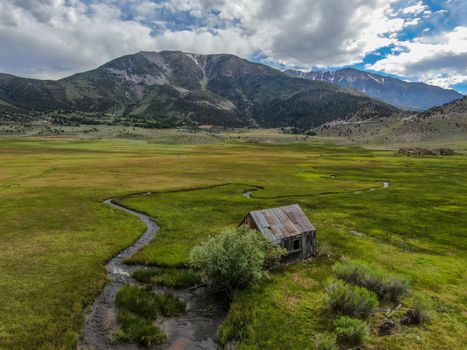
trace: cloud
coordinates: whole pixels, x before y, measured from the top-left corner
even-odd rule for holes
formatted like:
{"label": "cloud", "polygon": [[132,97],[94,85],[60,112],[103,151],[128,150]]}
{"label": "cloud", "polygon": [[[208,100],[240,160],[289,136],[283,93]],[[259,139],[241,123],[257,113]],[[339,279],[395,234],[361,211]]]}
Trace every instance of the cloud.
{"label": "cloud", "polygon": [[407,7],[404,8],[400,10],[400,13],[403,14],[407,15],[408,14],[414,15],[422,13],[428,10],[428,6],[424,5],[422,1],[419,1],[414,5]]}
{"label": "cloud", "polygon": [[[260,53],[271,61],[284,65],[317,66],[343,65],[358,62],[368,53],[395,40],[386,34],[399,30],[405,25],[403,20],[385,16],[391,5],[387,0],[349,0],[345,2],[338,0],[291,0],[287,2],[279,0],[238,1],[216,0],[170,0],[162,2],[135,0],[110,0],[83,2],[76,0],[14,0],[9,2],[0,2],[0,69],[18,74],[39,77],[53,77],[62,76],[78,70],[89,69],[117,56],[142,50],[180,50],[207,53],[233,53],[247,58],[256,53]],[[176,26],[177,21],[183,22]]]}
{"label": "cloud", "polygon": [[188,11],[192,16],[207,20],[213,12],[217,14],[215,19],[211,18],[211,23],[216,20],[219,25],[230,27],[234,25],[242,30],[243,36],[236,36],[231,39],[248,40],[252,52],[260,52],[270,60],[284,65],[315,66],[325,66],[351,64],[359,61],[367,54],[382,46],[390,45],[393,40],[386,34],[403,29],[404,23],[402,19],[388,17],[386,13],[393,1],[379,0],[349,0],[344,2],[339,0],[291,0],[286,2],[281,0],[236,1],[210,0],[173,0],[166,3],[166,8],[172,11]]}
{"label": "cloud", "polygon": [[[95,67],[115,57],[143,50],[178,50],[202,53],[232,53],[245,58],[261,57],[264,62],[274,65],[294,66],[305,69],[314,66],[324,67],[360,64],[369,53],[381,60],[371,66],[371,68],[418,79],[426,79],[443,85],[458,80],[462,74],[453,66],[460,66],[464,54],[449,47],[456,44],[453,36],[447,44],[443,44],[438,28],[448,22],[463,21],[463,0],[453,0],[435,14],[424,1],[410,2],[395,0],[255,0],[8,0],[0,0],[0,71],[25,76],[44,78],[57,78]],[[425,36],[432,35],[432,42],[419,39],[400,41],[407,29],[413,32],[417,29]],[[389,55],[376,55],[381,48],[391,48]],[[436,25],[427,26],[427,21],[436,21]],[[423,32],[424,28],[430,29],[429,33]]]}
{"label": "cloud", "polygon": [[63,1],[57,0],[24,1],[0,2],[0,70],[33,77],[48,78],[56,78],[84,69],[89,69],[110,59],[124,54],[154,47],[154,40],[151,36],[151,29],[142,25],[136,21],[122,20],[120,9],[103,3],[87,5],[74,1],[71,5],[65,6]]}
{"label": "cloud", "polygon": [[368,65],[364,68],[382,71],[402,76],[410,77],[444,87],[448,87],[454,84],[467,81],[467,27],[460,26],[451,31],[442,33],[435,36],[418,38],[407,42],[399,43],[403,50],[402,52],[395,52],[371,65]]}

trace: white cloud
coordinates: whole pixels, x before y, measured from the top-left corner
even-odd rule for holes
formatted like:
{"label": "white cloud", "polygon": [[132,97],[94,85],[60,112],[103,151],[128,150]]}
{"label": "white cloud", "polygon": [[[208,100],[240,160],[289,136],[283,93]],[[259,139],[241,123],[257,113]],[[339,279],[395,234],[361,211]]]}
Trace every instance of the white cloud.
{"label": "white cloud", "polygon": [[[45,78],[62,77],[75,72],[93,68],[113,58],[142,50],[179,50],[203,53],[231,53],[247,58],[258,53],[264,57],[267,63],[301,67],[350,65],[361,62],[366,55],[382,47],[395,46],[391,54],[370,67],[405,76],[413,76],[443,84],[459,79],[461,74],[451,68],[445,71],[435,68],[441,62],[447,62],[447,58],[456,59],[458,53],[450,47],[459,44],[455,42],[455,35],[430,39],[425,35],[423,39],[404,42],[398,40],[405,28],[423,23],[433,13],[422,0],[401,9],[402,0],[255,0],[174,0],[160,1],[138,0],[94,0],[85,2],[81,0],[0,0],[0,71],[26,76]],[[461,7],[460,1],[454,1],[449,6]],[[424,69],[417,68],[420,61]]]}
{"label": "white cloud", "polygon": [[467,82],[467,75],[465,74],[461,74],[448,76],[444,76],[440,74],[438,75],[434,75],[427,78],[425,82],[432,85],[439,86],[445,88],[449,88],[453,85],[460,83],[462,83]]}
{"label": "white cloud", "polygon": [[358,62],[367,54],[382,46],[390,45],[394,41],[388,36],[391,32],[402,30],[405,20],[398,18],[389,18],[388,14],[394,1],[380,0],[349,0],[344,2],[340,0],[291,0],[286,2],[281,0],[238,1],[216,0],[172,0],[165,5],[173,10],[189,11],[194,16],[205,18],[214,10],[219,13],[218,20],[230,23],[236,22],[243,32],[242,40],[248,40],[250,48],[267,56],[272,61],[286,65],[313,66],[325,66],[351,64]]}
{"label": "white cloud", "polygon": [[395,52],[371,65],[366,66],[367,69],[378,70],[402,76],[416,78],[426,82],[444,87],[448,87],[454,84],[467,80],[467,27],[460,26],[451,31],[442,33],[435,36],[418,38],[411,41],[398,43],[405,50],[401,53]]}
{"label": "white cloud", "polygon": [[[287,65],[316,66],[344,65],[359,62],[368,53],[394,42],[396,38],[390,34],[401,30],[406,24],[403,19],[388,17],[393,0],[349,0],[345,2],[338,0],[291,0],[287,2],[280,0],[236,0],[171,0],[158,3],[140,0],[104,0],[87,4],[77,0],[16,0],[8,1],[0,0],[0,70],[36,77],[52,77],[63,76],[71,72],[92,68],[112,58],[141,50],[180,50],[204,53],[232,53],[245,57],[258,52],[264,55],[271,61]],[[156,15],[160,8],[170,12],[185,11],[200,20],[198,26],[175,28]],[[131,12],[128,20],[121,11],[122,6]]]}
{"label": "white cloud", "polygon": [[207,30],[202,29],[194,30],[170,31],[166,31],[155,38],[155,43],[154,48],[157,50],[163,50],[168,48],[172,50],[178,50],[198,53],[202,54],[219,53],[229,53],[241,56],[246,56],[254,50],[248,41],[244,36],[241,30],[233,28],[230,29],[225,29],[217,30],[215,34]]}
{"label": "white cloud", "polygon": [[421,0],[414,5],[407,7],[404,8],[400,10],[400,13],[407,15],[407,14],[414,15],[422,13],[427,10],[428,10],[428,8]]}
{"label": "white cloud", "polygon": [[[78,2],[71,6],[64,6],[62,1],[56,0],[34,2],[24,1],[0,2],[0,70],[33,77],[50,78],[61,77],[78,70],[94,68],[98,64],[121,55],[145,49],[153,49],[155,40],[150,36],[151,30],[135,21],[124,21],[120,19],[121,12],[118,8],[104,4],[85,6]],[[24,3],[33,4],[35,6],[24,6]]]}
{"label": "white cloud", "polygon": [[404,26],[411,26],[419,24],[421,20],[419,19],[421,18],[415,18],[408,20],[404,21]]}

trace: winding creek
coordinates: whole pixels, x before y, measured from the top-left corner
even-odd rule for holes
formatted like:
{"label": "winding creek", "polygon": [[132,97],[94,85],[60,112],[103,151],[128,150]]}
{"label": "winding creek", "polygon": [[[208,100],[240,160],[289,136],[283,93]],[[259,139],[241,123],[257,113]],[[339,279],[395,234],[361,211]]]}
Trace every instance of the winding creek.
{"label": "winding creek", "polygon": [[[117,313],[115,302],[115,297],[119,289],[124,286],[139,283],[130,276],[136,269],[147,269],[152,267],[133,265],[127,265],[123,262],[149,243],[155,236],[159,230],[159,226],[148,216],[115,203],[112,199],[107,199],[103,203],[114,208],[138,217],[146,226],[146,231],[135,243],[123,250],[105,265],[108,282],[100,294],[86,312],[83,333],[76,346],[76,350],[90,350],[119,349],[123,350],[140,349],[137,344],[117,344],[111,341],[114,332],[118,330]],[[190,350],[207,349],[205,350],[217,349],[216,340],[218,327],[226,316],[228,309],[228,302],[223,298],[212,293],[204,287],[193,289],[176,289],[157,286],[153,286],[154,292],[169,292],[179,297],[187,303],[187,312],[180,316],[172,318],[158,320],[158,324],[167,336],[166,342],[159,346],[153,347],[153,349]],[[263,189],[260,185],[243,193],[244,198],[252,198],[250,193]],[[371,188],[366,191],[389,187],[389,182],[384,181],[382,187]],[[151,194],[150,192],[139,195],[143,196]],[[361,193],[365,191],[356,191],[352,193]]]}
{"label": "winding creek", "polygon": [[[135,270],[150,267],[133,265],[126,265],[124,261],[150,242],[159,230],[159,226],[148,216],[116,204],[112,199],[104,200],[104,204],[138,217],[147,227],[143,235],[132,245],[122,251],[108,262],[106,266],[108,283],[86,313],[82,336],[77,345],[77,350],[123,349],[121,350],[140,349],[136,344],[116,344],[111,341],[113,333],[118,330],[117,313],[115,302],[115,297],[119,289],[126,285],[139,283],[130,276]],[[187,312],[179,317],[159,320],[158,324],[167,335],[167,342],[153,349],[171,349],[176,350],[187,349],[191,350],[204,349],[217,349],[216,341],[217,329],[227,313],[228,304],[225,299],[209,292],[206,288],[202,287],[193,290],[185,289],[181,290],[163,287],[153,286],[154,292],[169,292],[176,295],[187,303]]]}

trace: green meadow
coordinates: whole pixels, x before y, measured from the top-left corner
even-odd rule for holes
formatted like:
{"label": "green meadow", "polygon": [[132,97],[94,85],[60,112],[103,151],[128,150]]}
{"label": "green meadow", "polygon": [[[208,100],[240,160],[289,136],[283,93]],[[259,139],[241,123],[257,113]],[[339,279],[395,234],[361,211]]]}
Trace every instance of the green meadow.
{"label": "green meadow", "polygon": [[[127,262],[173,268],[186,267],[190,248],[230,225],[237,225],[250,210],[299,203],[318,230],[318,245],[328,256],[286,266],[271,272],[269,279],[235,294],[229,314],[220,331],[220,341],[237,340],[239,349],[314,349],[314,335],[329,329],[331,321],[324,300],[324,284],[331,276],[331,267],[342,256],[363,260],[386,270],[408,276],[413,292],[423,291],[435,301],[436,311],[432,322],[421,326],[400,326],[393,335],[381,337],[373,328],[367,347],[371,349],[463,349],[467,339],[466,258],[467,214],[467,157],[464,144],[459,154],[448,157],[400,157],[395,150],[368,149],[356,146],[327,144],[311,139],[305,143],[279,144],[214,140],[200,144],[157,143],[140,140],[114,140],[42,139],[0,139],[0,349],[69,349],[74,346],[82,325],[84,308],[92,302],[106,281],[104,266],[106,261],[141,235],[145,228],[137,219],[102,204],[105,198],[116,197],[125,205],[148,214],[162,227],[154,240]],[[252,198],[245,198],[242,193],[257,186],[265,187],[252,193]],[[124,197],[130,193],[152,192],[148,196]],[[390,183],[389,188],[382,188],[385,181]]]}

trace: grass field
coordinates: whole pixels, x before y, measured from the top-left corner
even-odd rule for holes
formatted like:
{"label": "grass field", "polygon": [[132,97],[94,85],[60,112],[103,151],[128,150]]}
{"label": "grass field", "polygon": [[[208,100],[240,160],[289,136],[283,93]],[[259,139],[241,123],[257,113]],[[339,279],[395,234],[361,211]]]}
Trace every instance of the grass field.
{"label": "grass field", "polygon": [[[414,291],[423,291],[436,301],[438,311],[432,323],[422,327],[404,327],[390,337],[371,336],[369,347],[376,349],[462,349],[466,340],[466,259],[467,195],[467,156],[411,158],[398,156],[391,150],[370,150],[352,146],[336,146],[319,143],[268,145],[259,143],[215,142],[200,144],[159,144],[136,140],[4,139],[0,141],[0,313],[0,349],[67,349],[73,346],[83,320],[83,307],[92,301],[105,282],[104,262],[139,236],[145,228],[136,219],[101,204],[102,199],[138,192],[153,191],[151,196],[122,198],[123,204],[150,214],[162,227],[152,243],[134,256],[130,262],[176,267],[187,263],[190,248],[228,225],[236,225],[249,210],[299,202],[317,228],[319,243],[331,246],[332,257],[313,260],[289,266],[274,273],[269,281],[236,294],[223,333],[239,319],[247,323],[240,348],[299,349],[313,348],[313,336],[330,325],[323,301],[323,283],[329,277],[332,263],[342,255],[363,260],[410,277]],[[243,197],[242,192],[257,185],[265,186],[249,199]],[[351,234],[352,229],[366,234],[360,238]],[[390,181],[390,187],[383,190],[381,181]]]}

